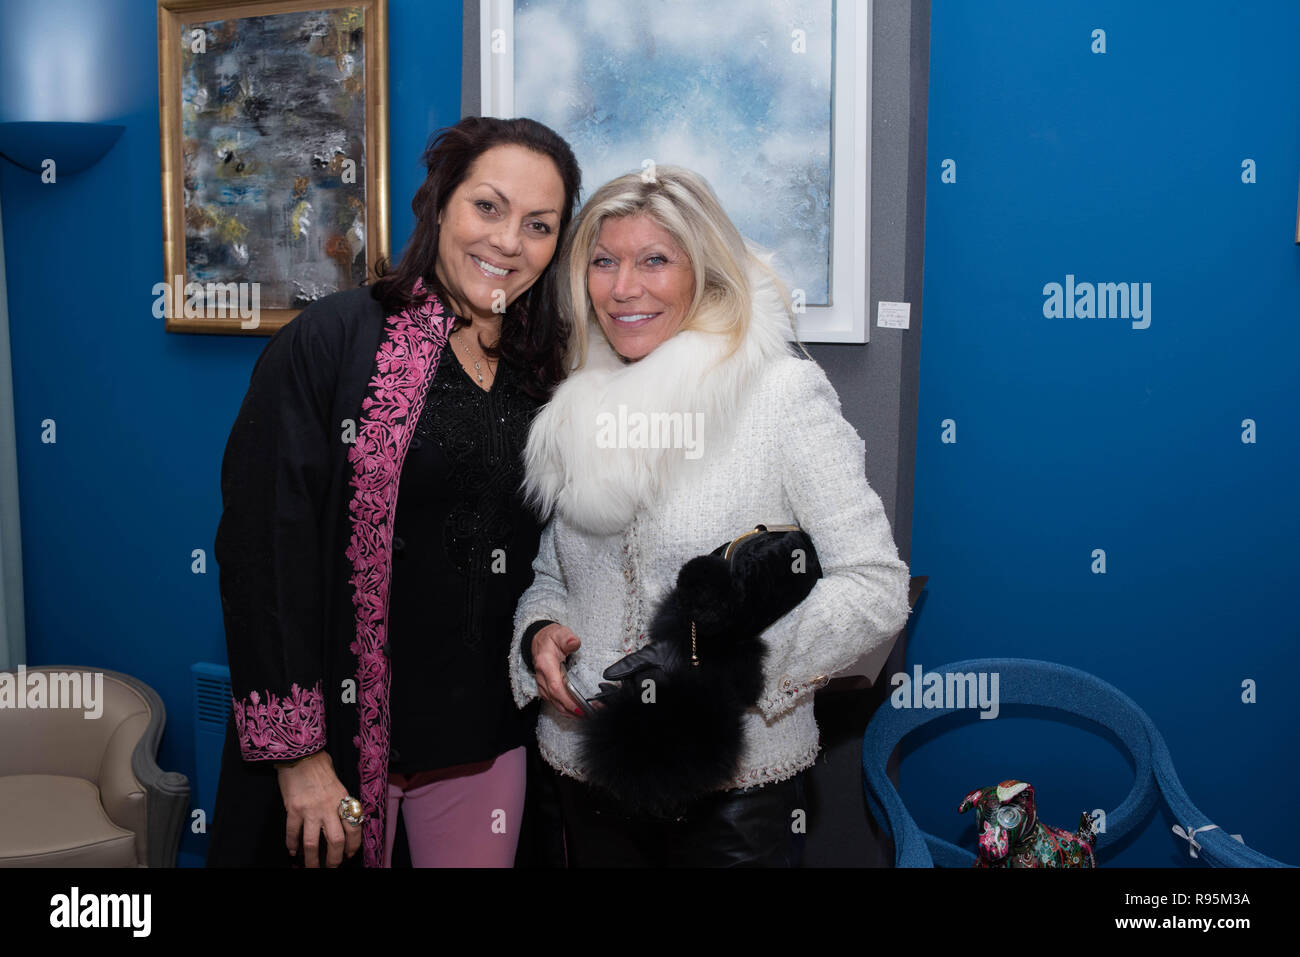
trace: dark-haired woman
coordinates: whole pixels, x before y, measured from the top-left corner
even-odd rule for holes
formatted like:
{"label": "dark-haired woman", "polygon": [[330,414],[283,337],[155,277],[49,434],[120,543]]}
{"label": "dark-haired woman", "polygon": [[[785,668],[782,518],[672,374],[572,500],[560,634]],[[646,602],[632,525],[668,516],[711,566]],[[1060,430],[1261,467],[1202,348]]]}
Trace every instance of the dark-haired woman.
{"label": "dark-haired woman", "polygon": [[524,799],[524,742],[529,728],[513,706],[505,667],[514,605],[530,579],[540,526],[519,499],[522,448],[531,416],[562,377],[566,335],[556,315],[552,260],[579,193],[580,172],[569,146],[549,128],[527,119],[468,118],[438,134],[423,158],[429,174],[412,202],[418,223],[401,261],[372,286],[339,293],[312,304],[272,337],[256,364],[222,461],[223,512],[215,542],[234,700],[210,838],[209,865],[390,865],[399,808],[414,866],[511,866]]}

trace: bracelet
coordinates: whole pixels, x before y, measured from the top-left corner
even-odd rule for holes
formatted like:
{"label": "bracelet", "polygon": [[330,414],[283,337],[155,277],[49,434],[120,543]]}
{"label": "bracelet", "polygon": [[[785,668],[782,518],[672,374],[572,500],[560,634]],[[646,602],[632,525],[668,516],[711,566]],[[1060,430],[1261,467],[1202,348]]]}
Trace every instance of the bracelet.
{"label": "bracelet", "polygon": [[294,767],[308,758],[320,753],[321,752],[313,752],[312,754],[304,755],[296,759],[286,762],[275,762],[274,767],[278,770],[286,769]]}

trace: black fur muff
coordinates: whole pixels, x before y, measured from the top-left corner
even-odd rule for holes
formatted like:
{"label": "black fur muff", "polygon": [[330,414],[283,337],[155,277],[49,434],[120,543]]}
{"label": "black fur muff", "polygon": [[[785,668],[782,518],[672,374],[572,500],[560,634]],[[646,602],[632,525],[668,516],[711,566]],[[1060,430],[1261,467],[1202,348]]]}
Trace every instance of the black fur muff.
{"label": "black fur muff", "polygon": [[[742,749],[742,715],[756,704],[764,686],[762,632],[806,598],[822,572],[809,536],[799,530],[761,533],[741,541],[729,560],[723,557],[727,544],[710,555],[693,558],[680,569],[675,588],[663,599],[650,624],[650,644],[607,669],[604,676],[622,683],[599,699],[604,706],[581,723],[581,757],[591,782],[630,815],[668,820],[681,814],[692,801],[723,788],[735,775]],[[692,660],[691,622],[695,623],[695,664]]]}

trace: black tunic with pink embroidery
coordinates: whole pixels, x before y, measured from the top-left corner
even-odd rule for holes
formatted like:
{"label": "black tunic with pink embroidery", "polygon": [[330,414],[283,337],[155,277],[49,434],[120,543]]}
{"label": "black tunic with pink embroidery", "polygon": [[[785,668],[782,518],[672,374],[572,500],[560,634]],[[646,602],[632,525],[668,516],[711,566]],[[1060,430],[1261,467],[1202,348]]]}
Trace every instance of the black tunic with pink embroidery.
{"label": "black tunic with pink embroidery", "polygon": [[513,703],[506,671],[515,606],[532,579],[541,528],[519,491],[523,478],[522,451],[537,403],[517,387],[515,370],[501,362],[489,391],[477,386],[449,348],[444,350],[408,451],[400,481],[393,548],[394,561],[389,614],[392,676],[390,770],[407,774],[486,760],[524,744],[532,723]]}
{"label": "black tunic with pink embroidery", "polygon": [[530,720],[512,706],[506,665],[513,608],[531,579],[538,532],[537,520],[519,503],[520,452],[536,403],[518,389],[515,373],[502,362],[490,392],[472,383],[446,343],[453,316],[433,297],[392,317],[364,288],[334,295],[311,305],[271,338],[255,366],[222,463],[223,515],[214,540],[234,699],[210,833],[209,866],[273,866],[293,863],[285,849],[285,815],[274,764],[326,749],[343,786],[364,805],[363,852],[346,863],[378,867],[382,858],[388,772],[409,772],[487,759],[524,742]]}

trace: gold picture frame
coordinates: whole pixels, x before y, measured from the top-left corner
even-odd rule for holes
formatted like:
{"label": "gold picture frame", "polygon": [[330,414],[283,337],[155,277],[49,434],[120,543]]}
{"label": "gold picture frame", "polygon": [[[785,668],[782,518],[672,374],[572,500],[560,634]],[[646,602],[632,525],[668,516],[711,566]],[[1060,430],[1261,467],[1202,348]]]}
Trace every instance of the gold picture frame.
{"label": "gold picture frame", "polygon": [[[332,3],[327,0],[158,0],[159,91],[164,278],[154,289],[155,310],[168,332],[271,335],[314,299],[373,280],[375,264],[389,255],[387,0]],[[297,96],[312,104],[311,120],[292,109]],[[219,59],[200,60],[209,51]]]}

